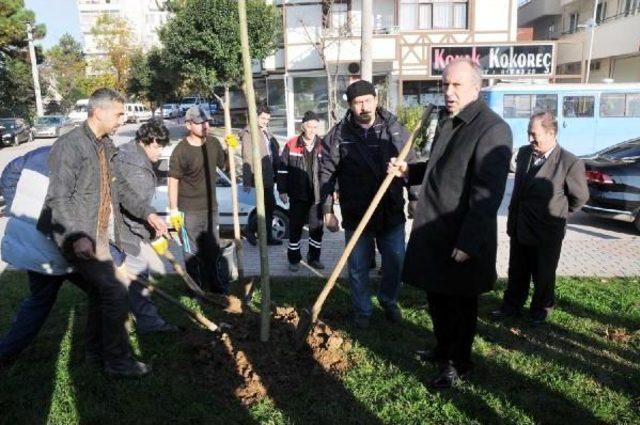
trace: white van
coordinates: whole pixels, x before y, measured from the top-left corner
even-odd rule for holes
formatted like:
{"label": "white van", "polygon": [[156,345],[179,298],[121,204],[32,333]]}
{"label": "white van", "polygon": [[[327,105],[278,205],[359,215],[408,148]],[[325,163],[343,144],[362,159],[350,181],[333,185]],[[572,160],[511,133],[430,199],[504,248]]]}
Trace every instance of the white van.
{"label": "white van", "polygon": [[88,118],[88,105],[89,99],[81,99],[76,102],[72,111],[68,115],[68,123],[74,126],[78,126]]}
{"label": "white van", "polygon": [[125,121],[126,123],[133,122],[138,123],[142,121],[147,121],[152,118],[152,113],[150,110],[140,103],[125,103],[124,107]]}

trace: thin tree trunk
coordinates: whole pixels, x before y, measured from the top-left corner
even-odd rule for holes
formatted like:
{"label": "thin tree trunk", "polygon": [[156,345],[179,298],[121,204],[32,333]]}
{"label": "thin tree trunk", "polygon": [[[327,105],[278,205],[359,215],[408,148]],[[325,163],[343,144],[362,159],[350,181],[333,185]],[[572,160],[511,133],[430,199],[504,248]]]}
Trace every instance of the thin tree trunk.
{"label": "thin tree trunk", "polygon": [[362,0],[361,34],[361,79],[372,82],[372,44],[373,22],[372,0]]}
{"label": "thin tree trunk", "polygon": [[243,65],[244,71],[244,88],[246,100],[248,105],[249,123],[252,145],[252,160],[256,193],[257,215],[260,256],[261,262],[261,326],[260,339],[264,342],[269,341],[270,323],[270,309],[271,303],[266,229],[265,219],[264,186],[259,145],[262,142],[258,131],[257,118],[257,111],[253,86],[251,59],[248,36],[246,9],[246,0],[239,0],[238,4]]}

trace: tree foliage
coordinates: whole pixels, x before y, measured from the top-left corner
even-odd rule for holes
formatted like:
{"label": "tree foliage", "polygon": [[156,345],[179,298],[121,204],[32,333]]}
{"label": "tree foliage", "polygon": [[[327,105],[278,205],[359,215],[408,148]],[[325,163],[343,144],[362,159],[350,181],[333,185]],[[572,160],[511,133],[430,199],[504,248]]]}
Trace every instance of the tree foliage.
{"label": "tree foliage", "polygon": [[99,71],[104,72],[108,72],[109,67],[115,74],[115,88],[121,91],[125,90],[131,60],[133,40],[132,39],[132,31],[129,24],[126,19],[116,16],[108,14],[102,14],[97,19],[95,24],[91,30],[91,33],[94,37],[98,48],[106,52],[108,62],[104,64],[97,62],[90,64]]}
{"label": "tree foliage", "polygon": [[46,66],[42,73],[43,79],[47,79],[53,83],[56,90],[62,99],[59,103],[60,108],[63,112],[67,112],[75,103],[79,98],[86,97],[91,93],[86,93],[82,87],[85,76],[86,66],[81,44],[77,41],[69,34],[65,33],[60,39],[58,43],[49,49],[46,53]]}
{"label": "tree foliage", "polygon": [[35,16],[33,12],[24,8],[24,0],[0,0],[0,94],[0,115],[21,116],[29,119],[34,112],[35,98],[31,76],[28,52],[28,46],[26,29],[28,24],[32,25],[34,40],[44,37],[46,30],[43,24],[35,25]]}
{"label": "tree foliage", "polygon": [[146,100],[156,107],[160,106],[168,99],[176,95],[180,82],[180,78],[179,71],[173,67],[173,62],[167,60],[167,52],[160,48],[152,48],[146,55],[142,51],[138,51],[132,56],[130,73],[127,85],[127,92],[137,96]]}
{"label": "tree foliage", "polygon": [[[206,91],[211,92],[215,84],[237,83],[241,81],[242,71],[242,63],[237,4],[236,0],[190,0],[179,7],[176,13],[161,30],[160,37],[169,55],[168,60],[195,84]],[[247,7],[249,37],[252,58],[261,60],[274,52],[277,44],[279,30],[278,15],[275,7],[266,3],[262,0],[248,0]]]}

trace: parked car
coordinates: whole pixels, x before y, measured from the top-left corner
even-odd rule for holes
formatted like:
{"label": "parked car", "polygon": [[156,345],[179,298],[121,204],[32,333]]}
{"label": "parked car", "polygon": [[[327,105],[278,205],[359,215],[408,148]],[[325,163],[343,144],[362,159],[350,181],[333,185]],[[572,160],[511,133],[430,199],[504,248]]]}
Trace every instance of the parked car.
{"label": "parked car", "polygon": [[181,112],[179,106],[174,103],[166,103],[161,107],[163,108],[159,108],[155,111],[155,115],[159,115],[162,114],[162,117],[170,119],[175,118],[181,116]]}
{"label": "parked car", "polygon": [[64,116],[58,115],[51,115],[37,118],[32,128],[32,133],[34,138],[58,137],[63,134],[69,131],[72,127]]}
{"label": "parked car", "polygon": [[634,223],[636,228],[640,233],[640,138],[624,142],[603,150],[589,157],[585,158],[586,172],[590,195],[590,199],[583,208],[585,212],[595,215]]}
{"label": "parked car", "polygon": [[70,125],[78,126],[86,120],[88,116],[88,99],[81,99],[76,102],[73,110],[68,114],[67,119]]}
{"label": "parked car", "polygon": [[184,98],[183,98],[179,106],[181,111],[184,113],[188,109],[193,106],[197,106],[201,104],[202,100],[198,97],[186,97]]}
{"label": "parked car", "polygon": [[[231,182],[229,176],[221,170],[217,168],[216,196],[218,204],[220,232],[233,231],[233,215],[231,191]],[[177,144],[175,141],[164,149],[160,160],[155,168],[158,179],[158,184],[152,205],[160,215],[166,215],[168,221],[168,196],[167,179],[169,167],[169,160],[171,153]],[[242,230],[249,223],[257,220],[257,209],[255,203],[255,192],[253,188],[249,193],[243,190],[241,177],[238,177],[238,198],[239,220]],[[276,195],[277,204],[271,225],[273,236],[280,240],[288,238],[289,226],[288,209],[289,205],[281,202],[280,198]]]}
{"label": "parked car", "polygon": [[152,113],[150,110],[140,103],[125,103],[124,108],[125,122],[131,123],[133,122],[138,123],[142,121],[147,121],[152,118]]}
{"label": "parked car", "polygon": [[29,142],[33,140],[33,136],[29,127],[23,119],[19,118],[0,118],[0,127],[2,127],[2,146],[17,146],[21,143],[25,142]]}

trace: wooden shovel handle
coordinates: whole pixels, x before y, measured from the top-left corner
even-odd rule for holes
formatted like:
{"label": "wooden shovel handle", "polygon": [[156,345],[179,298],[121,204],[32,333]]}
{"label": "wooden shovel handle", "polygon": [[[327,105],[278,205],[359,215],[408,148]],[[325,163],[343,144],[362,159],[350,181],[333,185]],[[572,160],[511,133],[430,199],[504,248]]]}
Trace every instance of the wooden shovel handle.
{"label": "wooden shovel handle", "polygon": [[[358,240],[371,218],[374,212],[394,178],[395,176],[388,174],[385,178],[345,248],[339,260],[324,287],[313,305],[311,312],[311,323],[315,323],[325,301],[335,284]],[[433,105],[428,104],[425,108],[419,124],[412,132],[409,138],[401,150],[397,158],[398,162],[405,160],[408,155],[413,144],[413,141],[428,119],[433,109]]]}

